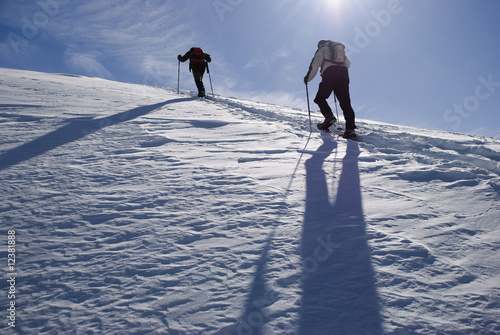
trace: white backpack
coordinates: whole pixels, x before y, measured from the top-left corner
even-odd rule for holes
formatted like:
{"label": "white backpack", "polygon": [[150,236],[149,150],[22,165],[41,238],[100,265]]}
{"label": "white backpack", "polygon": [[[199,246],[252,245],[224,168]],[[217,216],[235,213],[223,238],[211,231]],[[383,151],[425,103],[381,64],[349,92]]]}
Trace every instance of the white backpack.
{"label": "white backpack", "polygon": [[326,59],[326,61],[330,62],[336,65],[345,65],[347,57],[345,51],[345,46],[341,43],[329,41],[327,45],[329,48],[331,56],[331,59]]}

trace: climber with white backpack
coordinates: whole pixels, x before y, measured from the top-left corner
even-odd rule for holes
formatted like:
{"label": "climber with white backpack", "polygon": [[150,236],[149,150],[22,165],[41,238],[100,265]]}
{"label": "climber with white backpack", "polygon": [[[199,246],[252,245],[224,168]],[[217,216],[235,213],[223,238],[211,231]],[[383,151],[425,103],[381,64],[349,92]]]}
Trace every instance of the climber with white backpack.
{"label": "climber with white backpack", "polygon": [[318,42],[317,50],[310,64],[308,73],[304,78],[305,85],[314,78],[321,67],[320,71],[322,79],[316,96],[314,101],[319,107],[321,112],[325,118],[324,122],[318,125],[319,130],[328,130],[337,120],[327,102],[327,100],[333,91],[337,99],[343,112],[346,123],[344,137],[348,138],[355,137],[355,114],[351,104],[349,89],[349,78],[348,69],[351,64],[345,53],[345,46],[341,43],[335,42],[328,40],[322,40]]}

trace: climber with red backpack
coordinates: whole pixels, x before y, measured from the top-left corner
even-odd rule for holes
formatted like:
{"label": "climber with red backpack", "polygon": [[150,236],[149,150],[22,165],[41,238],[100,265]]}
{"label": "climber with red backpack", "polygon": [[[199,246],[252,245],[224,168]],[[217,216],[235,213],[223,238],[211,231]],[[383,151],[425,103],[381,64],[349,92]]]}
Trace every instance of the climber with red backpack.
{"label": "climber with red backpack", "polygon": [[203,76],[206,68],[208,69],[207,63],[211,62],[211,58],[209,54],[204,53],[202,49],[198,47],[192,47],[184,56],[178,55],[177,57],[180,62],[184,62],[189,59],[190,60],[189,67],[190,72],[192,72],[196,85],[198,89],[198,97],[205,97],[205,90],[203,82]]}

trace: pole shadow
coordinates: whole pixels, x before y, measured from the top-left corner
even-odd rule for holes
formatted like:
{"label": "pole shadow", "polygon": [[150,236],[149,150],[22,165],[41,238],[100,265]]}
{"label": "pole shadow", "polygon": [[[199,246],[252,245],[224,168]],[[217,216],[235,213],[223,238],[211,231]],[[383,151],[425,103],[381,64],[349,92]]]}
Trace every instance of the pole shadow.
{"label": "pole shadow", "polygon": [[325,160],[336,147],[336,142],[326,141],[306,162],[306,208],[302,236],[302,272],[303,294],[300,315],[299,334],[358,334],[382,334],[379,300],[375,285],[375,279],[370,257],[370,249],[368,245],[362,203],[358,165],[359,147],[356,141],[348,141],[335,201],[332,205],[329,199],[327,181],[323,166]]}
{"label": "pole shadow", "polygon": [[261,335],[265,335],[264,328],[265,324],[269,322],[270,318],[266,308],[279,300],[279,293],[274,290],[267,284],[265,276],[269,259],[269,251],[271,247],[275,232],[274,228],[269,235],[260,257],[256,263],[256,268],[249,292],[246,299],[242,313],[235,323],[211,334],[216,335],[240,335],[244,334]]}
{"label": "pole shadow", "polygon": [[194,98],[178,98],[150,105],[137,107],[111,116],[97,119],[81,119],[71,120],[66,124],[60,128],[53,131],[36,139],[9,150],[0,155],[0,170],[3,170],[43,154],[62,145],[76,141],[98,130],[124,122],[129,121],[152,112],[168,104],[177,103],[192,100]]}

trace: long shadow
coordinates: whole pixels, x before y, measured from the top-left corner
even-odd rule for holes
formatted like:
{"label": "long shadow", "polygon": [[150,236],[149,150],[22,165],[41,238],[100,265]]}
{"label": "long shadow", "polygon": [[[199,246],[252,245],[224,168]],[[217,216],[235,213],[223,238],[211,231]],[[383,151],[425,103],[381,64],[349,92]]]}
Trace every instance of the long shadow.
{"label": "long shadow", "polygon": [[302,234],[303,284],[303,295],[300,316],[299,334],[383,334],[373,268],[370,259],[370,249],[367,243],[362,203],[358,165],[359,148],[356,141],[348,141],[346,154],[343,160],[342,169],[335,202],[331,204],[329,200],[327,181],[323,166],[325,160],[336,147],[336,142],[325,142],[306,163],[306,209]]}
{"label": "long shadow", "polygon": [[279,300],[279,294],[267,285],[265,278],[266,266],[269,257],[268,255],[274,236],[274,229],[268,237],[262,253],[257,263],[256,269],[244,307],[243,312],[236,323],[211,334],[214,335],[238,335],[245,334],[260,335],[264,334],[263,328],[270,318],[265,308]]}
{"label": "long shadow", "polygon": [[155,104],[137,107],[108,117],[96,119],[83,119],[73,120],[66,124],[62,127],[53,131],[34,140],[7,151],[0,156],[0,170],[6,169],[22,162],[38,156],[65,144],[78,140],[100,129],[134,119],[152,112],[168,104],[177,103],[191,100],[194,98],[178,98]]}

